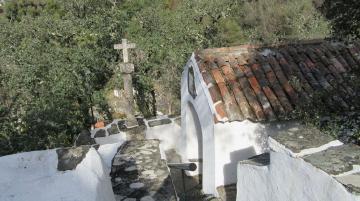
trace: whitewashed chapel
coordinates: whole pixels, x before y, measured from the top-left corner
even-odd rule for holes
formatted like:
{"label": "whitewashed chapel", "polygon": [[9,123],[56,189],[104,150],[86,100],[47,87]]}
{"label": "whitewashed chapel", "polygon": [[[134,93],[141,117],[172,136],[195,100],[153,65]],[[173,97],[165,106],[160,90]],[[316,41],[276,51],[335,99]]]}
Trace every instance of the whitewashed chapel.
{"label": "whitewashed chapel", "polygon": [[309,41],[299,43],[268,47],[243,46],[202,50],[194,53],[188,61],[182,74],[181,93],[181,105],[182,129],[177,149],[182,157],[183,162],[196,162],[199,167],[198,172],[188,174],[202,174],[202,186],[204,193],[217,195],[227,193],[226,188],[237,185],[237,200],[360,200],[360,148],[352,144],[346,144],[321,133],[317,129],[304,126],[288,117],[301,102],[309,100],[314,93],[324,90],[334,94],[323,102],[328,107],[339,107],[346,111],[353,109],[352,97],[357,95],[346,78],[348,72],[354,69],[360,69],[360,43],[347,45],[322,41]]}

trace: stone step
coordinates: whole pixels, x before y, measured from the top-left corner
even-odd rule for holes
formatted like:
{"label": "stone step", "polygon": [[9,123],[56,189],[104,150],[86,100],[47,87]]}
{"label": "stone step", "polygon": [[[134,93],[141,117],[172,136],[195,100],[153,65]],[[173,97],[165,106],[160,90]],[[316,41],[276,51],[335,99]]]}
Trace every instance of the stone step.
{"label": "stone step", "polygon": [[112,163],[112,169],[110,174],[112,179],[113,190],[117,201],[176,201],[177,197],[176,194],[166,161],[161,159],[158,140],[136,140],[125,142],[119,149],[118,153],[115,156]]}
{"label": "stone step", "polygon": [[237,189],[237,188],[236,184],[229,184],[231,185],[221,186],[217,188],[221,201],[236,201]]}

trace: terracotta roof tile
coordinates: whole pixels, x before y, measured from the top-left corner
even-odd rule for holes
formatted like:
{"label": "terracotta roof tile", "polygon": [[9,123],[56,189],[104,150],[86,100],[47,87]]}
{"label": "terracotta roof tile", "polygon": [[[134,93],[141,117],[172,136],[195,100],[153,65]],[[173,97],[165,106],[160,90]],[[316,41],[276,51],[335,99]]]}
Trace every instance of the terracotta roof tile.
{"label": "terracotta roof tile", "polygon": [[217,84],[224,83],[225,83],[225,81],[219,69],[215,68],[217,69],[212,69],[211,72],[213,76],[213,77]]}
{"label": "terracotta roof tile", "polygon": [[323,41],[309,42],[268,47],[243,46],[226,48],[210,49],[198,52],[195,57],[198,63],[199,69],[207,86],[216,111],[215,122],[233,121],[247,119],[258,121],[281,119],[296,108],[302,99],[308,100],[315,92],[328,91],[332,96],[323,100],[324,104],[348,110],[353,103],[353,98],[356,94],[352,88],[349,80],[345,78],[350,70],[360,68],[360,44],[356,43],[348,45]]}

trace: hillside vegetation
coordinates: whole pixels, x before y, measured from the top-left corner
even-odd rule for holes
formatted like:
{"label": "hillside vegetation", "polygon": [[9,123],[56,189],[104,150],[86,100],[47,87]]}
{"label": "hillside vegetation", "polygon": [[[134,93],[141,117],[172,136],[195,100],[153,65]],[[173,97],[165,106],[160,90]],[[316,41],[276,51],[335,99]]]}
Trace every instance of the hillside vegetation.
{"label": "hillside vegetation", "polygon": [[[204,48],[237,45],[245,43],[275,43],[291,40],[331,37],[334,26],[338,30],[341,23],[334,12],[331,16],[326,13],[335,8],[328,2],[305,0],[259,0],[255,1],[211,0],[120,0],[116,1],[100,0],[14,0],[6,2],[1,9],[5,11],[0,16],[0,156],[17,152],[71,145],[75,134],[94,123],[90,112],[93,105],[106,110],[105,93],[105,86],[118,84],[122,77],[114,76],[116,63],[121,59],[113,48],[113,44],[120,42],[124,37],[138,44],[131,58],[136,67],[134,78],[134,85],[137,92],[136,98],[139,111],[147,117],[155,113],[157,97],[162,97],[169,103],[167,108],[157,108],[169,113],[179,113],[180,85],[181,71],[187,59],[194,50]],[[358,27],[354,27],[354,31],[341,33],[345,36],[359,36]]]}

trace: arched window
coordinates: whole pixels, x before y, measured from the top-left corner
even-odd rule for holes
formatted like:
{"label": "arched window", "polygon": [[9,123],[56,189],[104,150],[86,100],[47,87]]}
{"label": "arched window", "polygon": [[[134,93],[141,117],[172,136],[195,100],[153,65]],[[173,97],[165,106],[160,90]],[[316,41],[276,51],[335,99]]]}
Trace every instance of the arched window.
{"label": "arched window", "polygon": [[195,80],[194,72],[193,67],[189,67],[188,74],[188,90],[191,96],[195,99],[197,95],[196,91]]}

